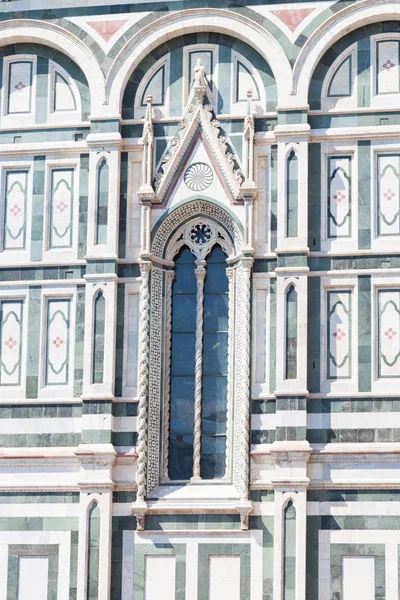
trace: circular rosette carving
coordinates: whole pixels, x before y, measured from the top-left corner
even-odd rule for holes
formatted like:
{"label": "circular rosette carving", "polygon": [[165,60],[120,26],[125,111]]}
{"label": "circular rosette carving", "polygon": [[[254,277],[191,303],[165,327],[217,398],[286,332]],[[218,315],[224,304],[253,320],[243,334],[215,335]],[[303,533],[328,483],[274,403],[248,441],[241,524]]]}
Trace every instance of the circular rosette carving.
{"label": "circular rosette carving", "polygon": [[202,246],[209,242],[213,236],[212,231],[209,225],[205,224],[198,224],[191,228],[189,235],[190,240],[197,246]]}
{"label": "circular rosette carving", "polygon": [[184,179],[185,183],[189,189],[196,192],[200,192],[206,190],[211,184],[213,180],[213,173],[211,168],[207,164],[199,162],[191,165],[186,170],[184,175]]}

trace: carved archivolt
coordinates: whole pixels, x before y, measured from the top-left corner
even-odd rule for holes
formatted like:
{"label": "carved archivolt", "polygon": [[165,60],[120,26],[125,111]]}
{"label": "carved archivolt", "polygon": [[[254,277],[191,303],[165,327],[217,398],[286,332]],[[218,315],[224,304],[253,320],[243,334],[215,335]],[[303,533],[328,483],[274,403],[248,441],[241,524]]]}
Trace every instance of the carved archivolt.
{"label": "carved archivolt", "polygon": [[[166,247],[173,233],[184,223],[190,219],[191,220],[200,215],[204,218],[208,217],[217,223],[225,230],[225,240],[233,249],[235,255],[239,255],[242,249],[243,241],[239,227],[230,215],[223,208],[204,200],[198,200],[186,203],[173,211],[164,221],[155,233],[151,248],[152,254],[155,258],[166,258]],[[232,251],[228,251],[228,256],[232,254]]]}

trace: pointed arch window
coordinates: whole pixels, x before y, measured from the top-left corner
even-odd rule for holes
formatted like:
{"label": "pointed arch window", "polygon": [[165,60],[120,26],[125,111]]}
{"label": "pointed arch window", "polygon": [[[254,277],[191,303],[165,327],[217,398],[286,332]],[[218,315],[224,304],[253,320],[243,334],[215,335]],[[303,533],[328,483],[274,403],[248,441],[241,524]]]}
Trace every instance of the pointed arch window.
{"label": "pointed arch window", "polygon": [[[249,493],[250,393],[250,303],[252,258],[243,254],[243,230],[234,217],[219,204],[201,200],[194,200],[177,207],[156,226],[151,242],[151,260],[141,261],[139,349],[140,353],[138,431],[137,515],[143,519],[143,501],[148,497],[164,497],[182,483],[196,484],[201,481],[223,486],[232,495],[228,511],[240,512],[242,527],[248,527]],[[182,491],[187,503],[197,492]]]}
{"label": "pointed arch window", "polygon": [[[179,249],[175,259],[175,274],[171,290],[171,347],[169,400],[170,412],[167,477],[172,480],[222,479],[226,471],[228,390],[228,331],[229,283],[227,273],[227,254],[218,243],[208,244],[214,233],[209,225],[202,223],[191,228],[187,235],[190,239],[190,248],[186,243]],[[202,246],[208,246],[207,252],[201,252]]]}

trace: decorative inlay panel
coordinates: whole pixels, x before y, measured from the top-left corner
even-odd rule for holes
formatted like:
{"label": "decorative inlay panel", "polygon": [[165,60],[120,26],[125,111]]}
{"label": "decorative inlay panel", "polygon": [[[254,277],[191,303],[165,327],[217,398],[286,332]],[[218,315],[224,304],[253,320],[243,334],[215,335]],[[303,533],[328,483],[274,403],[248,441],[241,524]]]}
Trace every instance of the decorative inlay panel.
{"label": "decorative inlay panel", "polygon": [[393,155],[378,155],[377,160],[377,230],[379,236],[391,236],[400,234],[400,155],[397,154]]}
{"label": "decorative inlay panel", "polygon": [[6,173],[5,192],[4,227],[3,240],[3,248],[6,250],[20,250],[26,248],[27,193],[28,171],[9,171]]}
{"label": "decorative inlay panel", "polygon": [[0,385],[21,385],[21,380],[22,339],[22,322],[23,300],[10,301],[6,300],[0,303]]}
{"label": "decorative inlay panel", "polygon": [[399,68],[399,54],[400,46],[399,41],[393,40],[387,40],[383,41],[377,41],[376,46],[376,90],[378,94],[398,93],[400,91]]}
{"label": "decorative inlay panel", "polygon": [[73,221],[73,197],[74,169],[53,169],[51,176],[51,210],[50,233],[50,248],[70,248],[72,245]]}
{"label": "decorative inlay panel", "polygon": [[327,218],[328,224],[328,238],[342,238],[351,236],[351,205],[352,201],[351,194],[351,156],[330,156],[328,160],[328,214]]}
{"label": "decorative inlay panel", "polygon": [[328,313],[327,318],[327,375],[328,379],[342,379],[351,378],[351,329],[352,325],[351,318],[351,290],[338,290],[336,291],[328,291],[327,296],[327,309]]}
{"label": "decorative inlay panel", "polygon": [[16,61],[9,64],[8,99],[8,108],[7,112],[10,114],[29,113],[32,111],[31,101],[32,87],[33,63],[30,61]]}
{"label": "decorative inlay panel", "polygon": [[378,293],[378,377],[383,378],[400,377],[400,289],[395,290],[380,290]]}
{"label": "decorative inlay panel", "polygon": [[71,301],[68,299],[52,299],[47,301],[47,337],[45,385],[68,385],[69,367],[70,321],[70,307]]}

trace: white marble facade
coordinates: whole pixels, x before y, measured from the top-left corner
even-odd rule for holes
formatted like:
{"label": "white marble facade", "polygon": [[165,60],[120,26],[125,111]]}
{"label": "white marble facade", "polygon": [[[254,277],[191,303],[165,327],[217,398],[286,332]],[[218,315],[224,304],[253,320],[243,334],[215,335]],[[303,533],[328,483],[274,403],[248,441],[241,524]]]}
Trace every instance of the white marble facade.
{"label": "white marble facade", "polygon": [[399,598],[400,460],[400,183],[400,3],[379,0],[279,3],[181,2],[9,0],[0,3],[0,600],[214,600],[224,597],[234,600],[394,600]]}

